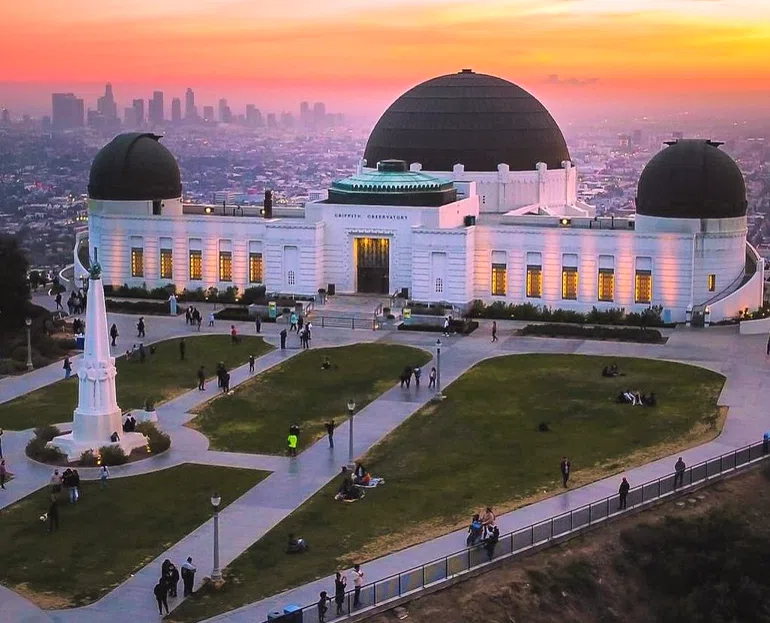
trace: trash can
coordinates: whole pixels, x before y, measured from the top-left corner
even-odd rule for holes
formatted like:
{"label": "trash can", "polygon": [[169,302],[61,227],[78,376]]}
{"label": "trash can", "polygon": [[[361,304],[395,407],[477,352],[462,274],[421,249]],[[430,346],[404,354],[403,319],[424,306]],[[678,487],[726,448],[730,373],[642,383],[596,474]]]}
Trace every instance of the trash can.
{"label": "trash can", "polygon": [[283,613],[279,611],[272,611],[268,613],[267,618],[268,623],[273,622],[280,622],[283,616]]}
{"label": "trash can", "polygon": [[293,604],[291,604],[284,607],[283,620],[282,618],[281,623],[303,623],[303,613],[301,607]]}
{"label": "trash can", "polygon": [[79,350],[84,350],[85,342],[85,336],[81,334],[75,337],[76,347]]}

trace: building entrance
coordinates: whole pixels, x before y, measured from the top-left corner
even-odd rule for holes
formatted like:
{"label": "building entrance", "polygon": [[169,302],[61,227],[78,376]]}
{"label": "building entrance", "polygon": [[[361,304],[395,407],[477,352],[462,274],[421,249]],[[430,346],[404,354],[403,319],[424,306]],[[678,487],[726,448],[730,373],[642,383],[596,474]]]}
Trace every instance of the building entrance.
{"label": "building entrance", "polygon": [[356,289],[358,293],[389,294],[389,238],[355,238],[355,252],[357,276]]}

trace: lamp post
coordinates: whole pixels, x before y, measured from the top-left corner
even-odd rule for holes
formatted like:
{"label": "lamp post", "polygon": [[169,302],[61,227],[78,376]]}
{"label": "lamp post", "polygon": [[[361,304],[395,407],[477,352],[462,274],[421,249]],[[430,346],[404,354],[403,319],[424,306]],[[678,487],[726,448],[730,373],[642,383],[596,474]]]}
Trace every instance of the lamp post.
{"label": "lamp post", "polygon": [[212,582],[222,581],[222,575],[219,563],[219,506],[221,502],[221,498],[219,494],[215,492],[210,499],[213,508],[214,516],[214,540],[213,563],[213,569],[211,575]]}
{"label": "lamp post", "polygon": [[27,371],[32,371],[33,369],[31,345],[31,331],[32,319],[28,317],[25,319],[27,338],[27,359],[26,363]]}
{"label": "lamp post", "polygon": [[347,406],[349,414],[349,451],[348,462],[352,465],[354,461],[354,447],[353,443],[354,435],[354,423],[353,425],[355,407],[356,407],[355,401],[351,400],[348,400]]}
{"label": "lamp post", "polygon": [[441,352],[441,348],[442,344],[440,339],[437,339],[436,343],[437,363],[436,388],[436,393],[441,396],[441,357],[440,359]]}

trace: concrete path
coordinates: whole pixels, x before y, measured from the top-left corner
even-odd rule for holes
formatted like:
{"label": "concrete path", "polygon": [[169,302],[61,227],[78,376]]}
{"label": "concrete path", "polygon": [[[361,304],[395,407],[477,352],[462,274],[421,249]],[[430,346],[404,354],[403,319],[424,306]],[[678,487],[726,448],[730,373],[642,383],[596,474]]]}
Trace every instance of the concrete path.
{"label": "concrete path", "polygon": [[[493,356],[517,353],[544,352],[648,357],[689,362],[719,371],[729,376],[719,403],[731,406],[727,424],[719,439],[681,454],[689,465],[759,438],[770,422],[760,407],[770,399],[770,386],[765,380],[764,337],[739,336],[734,327],[712,328],[707,331],[675,330],[666,346],[511,337],[490,345],[487,324],[469,338],[442,338],[442,380],[445,387],[478,361]],[[208,443],[202,435],[182,426],[190,417],[189,410],[206,398],[194,390],[158,408],[161,425],[171,433],[174,443],[163,468],[180,461],[185,447],[195,447],[193,462],[272,470],[272,474],[221,513],[222,546],[221,563],[225,566],[335,476],[348,456],[346,443],[331,451],[323,439],[294,459],[207,451]],[[100,601],[88,607],[47,613],[48,621],[142,621],[155,609],[151,589],[157,578],[160,561],[166,557],[179,561],[191,554],[199,567],[198,580],[210,572],[213,526],[210,520]],[[413,388],[409,391],[393,388],[355,415],[356,455],[363,454],[419,408],[431,397],[425,386],[418,392]],[[507,532],[616,492],[618,476],[577,489],[504,515],[498,521],[502,532]],[[462,549],[465,535],[462,530],[366,564],[367,583]],[[308,604],[316,600],[319,590],[330,590],[329,578],[220,616],[216,620],[253,622],[265,620],[267,612],[284,603]],[[386,334],[369,331],[328,330],[314,332],[314,346],[379,338],[434,349],[437,334],[397,332]],[[675,456],[627,472],[632,486],[670,472]],[[28,486],[45,483],[51,468],[31,466]],[[259,359],[260,371],[290,356],[291,352],[275,351]],[[23,452],[23,433],[17,433],[11,453]],[[243,382],[246,365],[233,372],[233,382]],[[507,334],[505,323],[498,323],[500,336]],[[4,593],[0,592],[0,614],[5,604]],[[27,603],[29,612],[41,614],[34,605]],[[272,325],[273,340],[279,328]]]}

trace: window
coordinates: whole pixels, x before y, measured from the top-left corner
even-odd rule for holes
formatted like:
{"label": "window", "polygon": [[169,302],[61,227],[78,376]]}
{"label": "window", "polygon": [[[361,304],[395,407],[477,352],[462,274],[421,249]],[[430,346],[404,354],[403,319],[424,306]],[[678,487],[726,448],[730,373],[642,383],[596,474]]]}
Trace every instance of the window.
{"label": "window", "polygon": [[263,283],[263,262],[262,253],[250,252],[249,257],[249,283]]}
{"label": "window", "polygon": [[652,300],[652,257],[637,257],[635,269],[635,303],[650,304]]}
{"label": "window", "polygon": [[542,262],[540,253],[527,253],[526,293],[526,296],[530,298],[538,298],[542,297]]}
{"label": "window", "polygon": [[143,248],[132,247],[131,252],[131,277],[144,277],[143,254]]}
{"label": "window", "polygon": [[577,255],[573,254],[564,254],[562,261],[562,299],[569,300],[577,300],[578,290],[578,278]]}
{"label": "window", "polygon": [[294,270],[289,270],[287,276],[287,280],[289,285],[295,285],[296,281],[296,277],[295,272]]}
{"label": "window", "polygon": [[716,288],[716,275],[714,274],[709,274],[708,277],[708,291],[710,292],[714,292]]}
{"label": "window", "polygon": [[160,238],[160,279],[173,279],[173,242],[171,238]]}
{"label": "window", "polygon": [[173,250],[165,248],[160,250],[160,279],[173,279]]}
{"label": "window", "polygon": [[441,278],[436,278],[435,281],[435,292],[438,293],[443,293],[443,279]]}
{"label": "window", "polygon": [[598,301],[610,302],[614,300],[614,256],[599,255],[599,262],[598,285]]}
{"label": "window", "polygon": [[189,266],[190,280],[202,280],[202,250],[190,250],[189,255]]}
{"label": "window", "polygon": [[491,282],[491,294],[495,296],[505,296],[507,292],[507,262],[506,253],[502,251],[492,251]]}
{"label": "window", "polygon": [[232,281],[232,251],[220,251],[219,256],[219,280],[223,282],[228,282]]}

